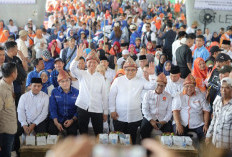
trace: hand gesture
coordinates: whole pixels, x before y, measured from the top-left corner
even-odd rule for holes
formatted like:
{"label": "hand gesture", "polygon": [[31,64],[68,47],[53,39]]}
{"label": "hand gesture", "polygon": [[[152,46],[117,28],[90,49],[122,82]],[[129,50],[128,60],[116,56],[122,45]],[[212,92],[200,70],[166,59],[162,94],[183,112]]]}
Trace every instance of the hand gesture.
{"label": "hand gesture", "polygon": [[159,130],[158,125],[157,127],[157,122],[156,121],[152,119],[150,122],[154,129]]}
{"label": "hand gesture", "polygon": [[117,120],[118,118],[119,117],[117,112],[111,112],[111,117],[113,120]]}
{"label": "hand gesture", "polygon": [[79,59],[80,57],[85,55],[84,49],[86,48],[85,44],[81,44],[80,46],[79,44],[79,48],[77,45],[77,51],[76,49],[77,55],[76,55]]}
{"label": "hand gesture", "polygon": [[176,124],[176,134],[181,135],[183,135],[184,131],[184,129],[182,125],[180,124]]}
{"label": "hand gesture", "polygon": [[72,125],[73,121],[72,118],[71,120],[67,120],[64,122],[64,126],[67,128]]}
{"label": "hand gesture", "polygon": [[26,125],[23,126],[24,132],[27,136],[28,135],[30,134],[30,130],[28,126]]}
{"label": "hand gesture", "polygon": [[36,125],[35,124],[31,124],[29,127],[29,134],[32,133]]}
{"label": "hand gesture", "polygon": [[57,128],[60,132],[64,130],[61,124],[59,123],[57,123],[55,124]]}
{"label": "hand gesture", "polygon": [[149,75],[153,75],[155,72],[155,67],[154,62],[150,62],[149,65],[148,71]]}

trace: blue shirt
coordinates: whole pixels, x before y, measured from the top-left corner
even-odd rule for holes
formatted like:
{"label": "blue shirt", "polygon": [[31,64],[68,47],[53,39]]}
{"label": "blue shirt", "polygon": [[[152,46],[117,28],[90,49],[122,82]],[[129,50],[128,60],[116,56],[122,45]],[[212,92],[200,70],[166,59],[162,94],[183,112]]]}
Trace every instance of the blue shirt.
{"label": "blue shirt", "polygon": [[77,36],[78,34],[78,38],[80,38],[82,30],[83,31],[84,31],[87,38],[89,34],[89,30],[85,29],[86,30],[81,29],[79,30]]}
{"label": "blue shirt", "polygon": [[71,87],[70,91],[67,93],[63,92],[62,88],[60,86],[57,88],[53,89],[53,90],[50,97],[49,104],[49,108],[50,118],[53,119],[57,118],[58,122],[61,123],[62,123],[73,118],[74,116],[77,117],[77,107],[75,104],[75,102],[79,93],[79,91],[75,88]]}
{"label": "blue shirt", "polygon": [[[136,42],[135,44],[136,38],[139,38],[140,37],[138,32],[136,30],[135,32],[131,34],[130,40],[130,44],[134,44],[132,45],[136,46]],[[138,52],[138,51],[137,50],[137,52]]]}
{"label": "blue shirt", "polygon": [[39,75],[39,71],[38,73],[35,69],[34,71],[31,71],[28,75],[26,81],[26,87],[28,87],[31,83],[31,79],[34,78],[40,78]]}
{"label": "blue shirt", "polygon": [[52,57],[51,59],[47,61],[43,61],[44,63],[44,70],[46,70],[46,71],[50,69],[53,70],[54,68],[54,60]]}
{"label": "blue shirt", "polygon": [[53,85],[55,88],[59,86],[58,81],[57,83],[57,78],[59,74],[59,72],[55,69],[51,72],[50,77],[50,81]]}
{"label": "blue shirt", "polygon": [[210,55],[207,49],[203,46],[200,48],[195,49],[193,57],[193,62],[194,64],[195,59],[199,57],[203,58],[205,62],[207,60]]}

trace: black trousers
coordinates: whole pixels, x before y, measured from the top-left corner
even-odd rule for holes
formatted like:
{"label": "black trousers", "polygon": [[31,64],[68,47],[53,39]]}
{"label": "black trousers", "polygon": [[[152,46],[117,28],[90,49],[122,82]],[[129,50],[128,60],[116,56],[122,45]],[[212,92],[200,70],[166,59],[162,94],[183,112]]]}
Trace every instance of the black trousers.
{"label": "black trousers", "polygon": [[[141,126],[141,133],[140,131],[142,139],[146,138],[150,138],[151,134],[151,133],[154,128],[149,121],[145,118],[143,118]],[[161,131],[164,132],[171,132],[172,130],[172,126],[169,122],[167,123],[160,128]],[[157,121],[158,123],[158,120]]]}
{"label": "black trousers", "polygon": [[117,120],[113,120],[114,129],[115,131],[119,131],[125,133],[125,134],[129,134],[131,135],[132,143],[135,144],[136,144],[136,139],[138,127],[141,125],[141,120],[136,122],[126,123],[128,122],[122,122]]}
{"label": "black trousers", "polygon": [[172,49],[170,49],[165,48],[164,47],[163,52],[166,56],[167,58],[167,60],[172,61]]}
{"label": "black trousers", "polygon": [[[47,118],[39,124],[34,128],[35,133],[47,133],[48,131],[48,118]],[[18,128],[18,133],[17,131],[18,136],[19,136],[23,135],[21,134],[25,132],[24,131],[23,127],[19,127]],[[21,124],[19,125],[21,126]]]}
{"label": "black trousers", "polygon": [[[77,134],[78,124],[75,120],[68,128],[64,127],[63,123],[65,122],[61,123],[61,124],[64,130],[64,131],[60,133],[64,136],[71,135],[72,135],[76,136]],[[49,134],[54,135],[58,135],[60,132],[57,128],[52,119],[49,120],[48,132]]]}
{"label": "black trousers", "polygon": [[91,120],[94,132],[96,136],[99,134],[103,133],[103,113],[99,113],[89,112],[85,110],[78,107],[77,109],[78,117],[78,122],[80,134],[88,134],[88,127],[90,117],[91,119]]}
{"label": "black trousers", "polygon": [[189,74],[190,73],[192,72],[187,68],[181,68],[180,66],[180,70],[181,76],[179,76],[183,79],[185,79]]}

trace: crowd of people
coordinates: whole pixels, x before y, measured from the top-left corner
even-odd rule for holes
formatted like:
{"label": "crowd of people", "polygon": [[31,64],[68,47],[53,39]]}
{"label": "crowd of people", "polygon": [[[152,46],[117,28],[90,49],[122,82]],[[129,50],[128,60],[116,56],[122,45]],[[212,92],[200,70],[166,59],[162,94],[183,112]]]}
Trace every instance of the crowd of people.
{"label": "crowd of people", "polygon": [[13,147],[18,152],[20,145],[19,136],[46,132],[52,135],[60,134],[64,136],[83,134],[88,134],[90,119],[95,135],[105,132],[118,131],[131,135],[132,143],[137,144],[138,127],[141,139],[150,138],[153,130],[188,136],[188,132],[195,132],[199,140],[206,144],[212,143],[216,148],[232,149],[232,59],[232,25],[211,34],[209,29],[201,30],[197,21],[188,26],[185,17],[185,6],[181,2],[164,4],[160,2],[147,2],[147,0],[131,1],[109,0],[105,1],[99,0],[94,1],[90,0],[81,1],[75,0],[57,0],[48,2],[46,14],[47,19],[42,26],[37,27],[30,18],[25,26],[19,29],[11,18],[8,25],[1,19],[0,24],[0,100],[0,156],[9,157]]}

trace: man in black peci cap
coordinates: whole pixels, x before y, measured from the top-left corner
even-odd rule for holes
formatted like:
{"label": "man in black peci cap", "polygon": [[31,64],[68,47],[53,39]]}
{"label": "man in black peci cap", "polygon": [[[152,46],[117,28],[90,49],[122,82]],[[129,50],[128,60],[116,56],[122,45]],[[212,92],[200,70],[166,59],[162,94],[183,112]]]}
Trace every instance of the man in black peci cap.
{"label": "man in black peci cap", "polygon": [[221,48],[223,49],[223,53],[227,54],[228,55],[232,58],[232,53],[230,49],[231,47],[231,41],[229,40],[223,40],[222,43]]}
{"label": "man in black peci cap", "polygon": [[231,60],[231,59],[227,54],[221,53],[219,54],[218,55],[216,59],[216,66],[214,70],[213,68],[213,70],[210,77],[208,81],[208,87],[209,91],[208,100],[209,100],[211,105],[213,105],[213,102],[217,95],[220,91],[220,83],[219,72],[222,68],[223,66],[228,65],[229,67]]}

